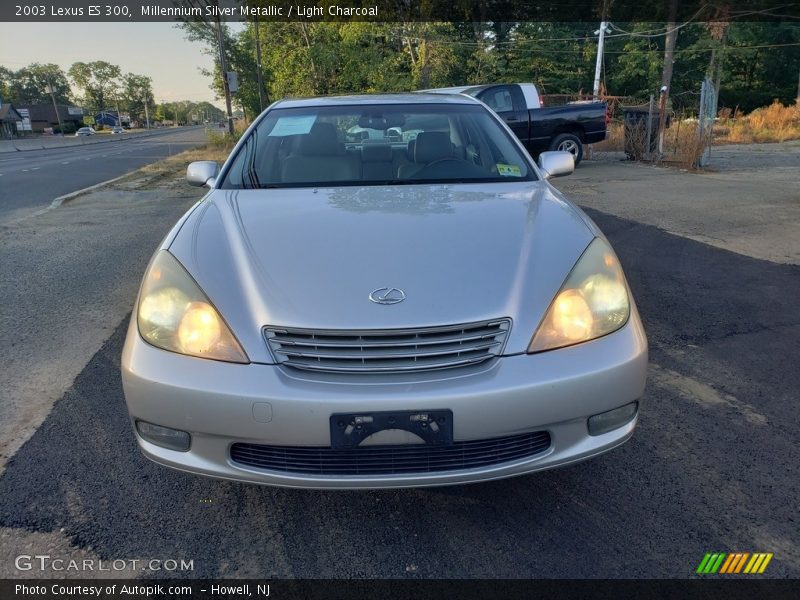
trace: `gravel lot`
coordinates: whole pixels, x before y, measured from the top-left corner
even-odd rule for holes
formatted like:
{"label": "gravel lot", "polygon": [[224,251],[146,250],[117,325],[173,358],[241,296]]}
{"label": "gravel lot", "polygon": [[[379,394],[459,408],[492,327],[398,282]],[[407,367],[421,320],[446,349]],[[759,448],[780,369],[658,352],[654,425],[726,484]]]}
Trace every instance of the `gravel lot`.
{"label": "gravel lot", "polygon": [[572,177],[554,180],[555,185],[578,204],[623,218],[654,226],[665,231],[755,258],[781,263],[800,265],[800,193],[800,140],[781,144],[765,144],[713,147],[712,166],[707,172],[696,174],[665,167],[654,167],[617,159],[623,154],[606,155],[606,160],[584,162]]}

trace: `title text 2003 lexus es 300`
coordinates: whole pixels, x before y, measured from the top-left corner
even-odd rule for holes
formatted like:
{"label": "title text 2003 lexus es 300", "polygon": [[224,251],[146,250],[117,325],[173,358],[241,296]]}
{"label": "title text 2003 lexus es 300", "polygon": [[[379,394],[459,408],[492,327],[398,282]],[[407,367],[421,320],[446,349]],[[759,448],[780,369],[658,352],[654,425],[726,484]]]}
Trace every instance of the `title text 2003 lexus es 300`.
{"label": "title text 2003 lexus es 300", "polygon": [[648,342],[616,254],[593,222],[545,180],[573,172],[572,155],[556,152],[541,154],[537,167],[505,125],[482,103],[467,96],[410,94],[292,100],[275,103],[252,124],[221,169],[213,162],[192,163],[187,172],[188,182],[212,188],[169,233],[147,267],[121,359],[124,390],[135,435],[144,454],[160,464],[198,474],[255,483],[316,488],[378,488],[456,484],[516,476],[589,458],[621,445],[633,434],[645,381]]}

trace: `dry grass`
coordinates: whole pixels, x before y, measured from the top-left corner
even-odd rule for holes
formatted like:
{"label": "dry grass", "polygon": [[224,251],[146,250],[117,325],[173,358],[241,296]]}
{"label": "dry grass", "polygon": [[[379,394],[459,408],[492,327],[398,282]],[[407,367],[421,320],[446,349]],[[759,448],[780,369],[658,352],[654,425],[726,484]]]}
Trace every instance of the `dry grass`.
{"label": "dry grass", "polygon": [[[769,106],[760,108],[746,115],[726,109],[721,110],[713,129],[713,145],[734,144],[781,142],[800,138],[800,107],[793,105],[788,107],[776,102]],[[698,132],[697,120],[674,117],[671,126],[665,131],[663,161],[685,168],[695,168],[707,142]],[[632,146],[634,150],[632,158],[639,160],[646,158],[646,130],[642,126],[641,131],[637,130],[626,132],[623,123],[615,120],[609,126],[607,137],[603,142],[594,145],[594,150],[600,152],[621,152],[625,150],[625,134],[633,138]]]}
{"label": "dry grass", "polygon": [[698,167],[700,158],[705,151],[709,143],[708,134],[702,134],[698,131],[697,122],[677,120],[673,122],[671,127],[665,133],[662,161],[687,169],[694,169]]}
{"label": "dry grass", "polygon": [[141,173],[173,173],[186,168],[190,162],[204,160],[212,160],[220,163],[224,162],[233,146],[233,143],[215,145],[212,142],[204,146],[184,151],[157,162],[145,166],[138,171]]}
{"label": "dry grass", "polygon": [[133,185],[139,189],[150,189],[169,182],[182,182],[185,176],[187,166],[192,162],[202,160],[209,160],[216,161],[221,165],[226,159],[234,144],[229,138],[222,142],[210,142],[204,146],[184,151],[157,162],[145,166],[133,172],[115,184],[115,187],[125,187]]}
{"label": "dry grass", "polygon": [[621,152],[624,148],[624,127],[621,121],[614,120],[608,125],[606,139],[599,143],[593,144],[593,150],[599,152]]}
{"label": "dry grass", "polygon": [[776,100],[772,105],[754,110],[747,115],[743,115],[737,111],[732,113],[729,109],[720,111],[719,118],[714,128],[714,144],[760,143],[781,142],[800,138],[800,106],[795,105],[785,106]]}

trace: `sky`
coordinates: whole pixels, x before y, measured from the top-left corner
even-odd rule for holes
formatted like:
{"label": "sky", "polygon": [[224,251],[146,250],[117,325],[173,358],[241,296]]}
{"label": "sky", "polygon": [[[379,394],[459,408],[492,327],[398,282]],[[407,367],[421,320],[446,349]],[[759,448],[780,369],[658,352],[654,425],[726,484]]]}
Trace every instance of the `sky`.
{"label": "sky", "polygon": [[[0,65],[16,70],[33,62],[58,64],[66,73],[72,62],[102,60],[118,65],[123,71],[150,76],[153,80],[154,97],[157,102],[181,100],[206,101],[223,106],[209,86],[211,81],[200,73],[200,68],[212,68],[212,58],[202,52],[203,45],[185,40],[183,32],[170,23],[35,23],[14,23],[2,22],[0,26]],[[242,26],[234,23],[235,29]]]}

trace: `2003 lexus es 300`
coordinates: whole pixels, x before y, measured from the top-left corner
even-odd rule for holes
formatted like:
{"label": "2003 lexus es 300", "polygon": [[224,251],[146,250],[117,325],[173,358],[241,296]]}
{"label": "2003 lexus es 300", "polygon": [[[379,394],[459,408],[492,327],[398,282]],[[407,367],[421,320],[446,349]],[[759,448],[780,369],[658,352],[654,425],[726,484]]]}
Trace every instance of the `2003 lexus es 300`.
{"label": "2003 lexus es 300", "polygon": [[191,183],[212,188],[168,234],[148,266],[125,343],[122,364],[124,390],[134,430],[143,453],[157,463],[198,474],[263,484],[324,488],[369,488],[455,484],[514,476],[589,458],[618,446],[632,436],[645,383],[646,337],[617,256],[595,224],[545,180],[573,171],[571,154],[542,153],[538,167],[503,122],[481,102],[467,96],[411,94],[278,101],[249,128],[221,169],[211,162],[192,163],[186,175]]}

